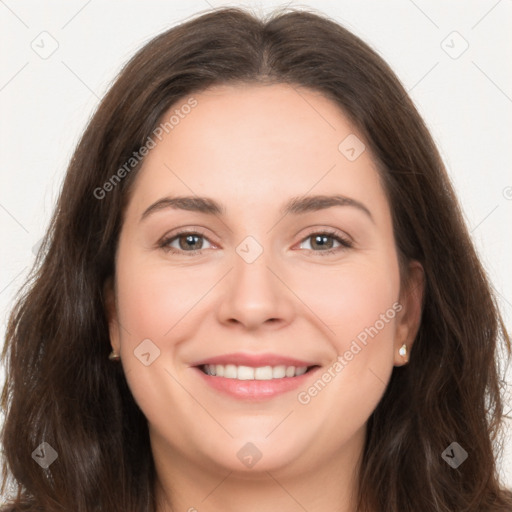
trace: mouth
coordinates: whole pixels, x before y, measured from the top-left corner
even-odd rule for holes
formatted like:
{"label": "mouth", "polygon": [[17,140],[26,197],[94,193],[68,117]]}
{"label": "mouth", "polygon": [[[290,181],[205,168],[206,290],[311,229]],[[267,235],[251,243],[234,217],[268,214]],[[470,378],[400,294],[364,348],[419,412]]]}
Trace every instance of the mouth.
{"label": "mouth", "polygon": [[226,396],[247,401],[259,401],[266,400],[293,390],[301,386],[305,387],[307,382],[311,377],[322,366],[306,361],[273,355],[229,354],[197,362],[192,367],[203,383],[209,388]]}

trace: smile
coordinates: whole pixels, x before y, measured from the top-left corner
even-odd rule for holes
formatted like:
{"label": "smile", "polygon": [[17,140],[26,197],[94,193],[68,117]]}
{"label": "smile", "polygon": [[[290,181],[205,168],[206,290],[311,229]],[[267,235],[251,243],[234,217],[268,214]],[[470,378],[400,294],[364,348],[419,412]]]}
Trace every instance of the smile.
{"label": "smile", "polygon": [[274,362],[266,358],[265,362],[252,360],[236,361],[243,364],[237,364],[233,361],[228,363],[225,359],[240,359],[239,355],[227,358],[222,356],[223,362],[218,358],[214,361],[202,362],[191,367],[206,387],[211,390],[224,396],[247,402],[261,402],[306,386],[308,380],[322,367],[315,364],[306,366],[304,361],[295,361],[296,365],[292,364],[292,358],[285,361],[281,358],[275,358]]}

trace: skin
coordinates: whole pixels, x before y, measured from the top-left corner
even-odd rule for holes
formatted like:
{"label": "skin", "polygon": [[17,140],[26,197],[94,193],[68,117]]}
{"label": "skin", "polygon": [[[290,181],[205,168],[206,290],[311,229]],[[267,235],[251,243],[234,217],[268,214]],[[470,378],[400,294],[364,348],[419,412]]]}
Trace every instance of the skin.
{"label": "skin", "polygon": [[[157,466],[159,512],[176,511],[262,512],[269,511],[355,511],[353,498],[368,419],[380,400],[394,368],[407,362],[397,351],[404,342],[411,348],[420,321],[424,274],[418,262],[409,263],[407,285],[401,283],[389,205],[369,149],[350,162],[337,147],[351,133],[364,141],[335,103],[316,92],[281,84],[271,85],[216,86],[194,96],[198,104],[148,154],[134,184],[125,215],[116,256],[115,281],[107,285],[111,346],[119,354],[133,396],[148,420],[152,452]],[[306,386],[257,403],[225,396],[206,385],[190,365],[201,359],[233,352],[255,353],[270,352],[315,362],[323,367]],[[298,402],[297,394],[312,384],[349,349],[355,338],[399,302],[401,308],[319,393],[306,404]],[[303,214],[282,216],[278,211],[287,199],[307,195],[345,195],[366,205],[372,217],[352,206],[338,206]],[[223,216],[166,208],[140,219],[143,212],[156,201],[171,194],[208,196],[225,205],[226,212]],[[157,242],[179,228],[204,234],[187,253],[185,236],[169,243],[177,253],[166,252]],[[353,248],[344,248],[332,237],[325,242],[338,252],[325,256],[314,235],[327,229],[353,241]],[[264,251],[250,264],[235,249],[250,234]],[[133,352],[144,339],[150,339],[161,353],[148,367]],[[236,453],[249,441],[263,454],[252,468],[243,465]],[[203,253],[190,254],[195,247]]]}

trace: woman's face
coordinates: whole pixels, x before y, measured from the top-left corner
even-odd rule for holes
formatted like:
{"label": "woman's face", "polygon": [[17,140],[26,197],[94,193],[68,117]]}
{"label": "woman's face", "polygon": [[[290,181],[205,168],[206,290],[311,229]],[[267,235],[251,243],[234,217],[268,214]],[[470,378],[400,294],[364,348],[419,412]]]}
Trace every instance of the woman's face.
{"label": "woman's face", "polygon": [[124,220],[116,256],[115,309],[110,310],[112,347],[119,352],[131,393],[148,420],[153,452],[157,462],[169,458],[213,471],[305,471],[341,453],[355,460],[362,447],[366,423],[384,393],[394,365],[406,362],[397,352],[404,342],[411,346],[420,318],[421,271],[413,265],[411,294],[401,284],[389,206],[370,153],[359,134],[333,102],[312,91],[281,85],[217,86],[194,96],[194,108],[181,108],[189,98],[179,102],[165,116],[164,122],[178,109],[181,113],[149,152],[136,179]]}

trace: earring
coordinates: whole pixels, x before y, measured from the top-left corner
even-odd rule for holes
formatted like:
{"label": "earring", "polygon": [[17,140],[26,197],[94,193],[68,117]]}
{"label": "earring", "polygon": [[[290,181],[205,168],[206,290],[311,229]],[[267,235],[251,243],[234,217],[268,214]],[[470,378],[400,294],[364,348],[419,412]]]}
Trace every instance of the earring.
{"label": "earring", "polygon": [[399,351],[399,355],[403,357],[406,357],[407,355],[407,345],[405,343],[400,347]]}
{"label": "earring", "polygon": [[112,350],[108,357],[110,361],[116,361],[120,360],[120,355],[114,352],[116,351]]}

